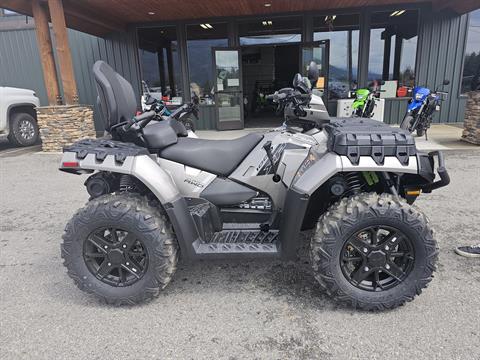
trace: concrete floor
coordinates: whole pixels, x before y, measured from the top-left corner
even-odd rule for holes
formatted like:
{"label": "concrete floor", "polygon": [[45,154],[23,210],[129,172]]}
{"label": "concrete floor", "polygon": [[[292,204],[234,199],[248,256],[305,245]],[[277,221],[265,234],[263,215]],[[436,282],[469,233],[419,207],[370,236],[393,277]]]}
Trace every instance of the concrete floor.
{"label": "concrete floor", "polygon": [[286,264],[274,261],[180,263],[173,281],[157,300],[143,306],[116,308],[99,304],[95,299],[79,291],[67,275],[60,258],[60,241],[65,224],[75,211],[85,203],[88,197],[83,185],[86,177],[58,172],[59,156],[30,153],[0,158],[1,208],[0,213],[0,359],[304,359],[480,359],[480,260],[461,258],[452,252],[455,245],[480,243],[480,166],[480,152],[468,150],[446,152],[446,161],[452,180],[450,186],[421,196],[417,204],[431,220],[440,248],[440,257],[435,279],[422,295],[401,308],[381,313],[370,313],[339,307],[322,292],[311,275],[307,256]]}

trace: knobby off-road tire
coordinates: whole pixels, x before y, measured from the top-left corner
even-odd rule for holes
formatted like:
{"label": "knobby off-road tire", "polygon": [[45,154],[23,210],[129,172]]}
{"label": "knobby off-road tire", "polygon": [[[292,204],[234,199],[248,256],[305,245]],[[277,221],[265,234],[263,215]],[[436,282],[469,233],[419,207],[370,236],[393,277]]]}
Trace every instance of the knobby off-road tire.
{"label": "knobby off-road tire", "polygon": [[[378,310],[391,309],[410,301],[423,290],[432,279],[438,252],[437,245],[427,219],[425,215],[402,200],[397,199],[389,194],[363,193],[349,198],[345,198],[333,205],[319,220],[315,233],[312,238],[310,254],[315,278],[331,297],[341,304],[367,310]],[[350,244],[347,240],[363,229],[370,226],[376,227],[380,225],[397,229],[410,239],[414,255],[408,275],[397,285],[382,291],[369,291],[361,289],[346,276],[341,264],[346,245]],[[361,267],[368,261],[363,258]]]}
{"label": "knobby off-road tire", "polygon": [[12,115],[10,123],[10,129],[8,138],[11,143],[16,146],[29,146],[34,145],[38,141],[39,135],[39,131],[38,126],[35,119],[31,115],[27,113],[20,113],[20,112]]}
{"label": "knobby off-road tire", "polygon": [[[106,303],[116,305],[135,304],[151,300],[170,282],[175,271],[178,258],[178,245],[171,225],[166,216],[157,208],[149,204],[146,198],[133,194],[121,194],[119,195],[105,195],[88,202],[85,207],[79,210],[68,223],[65,230],[61,252],[68,274],[74,281],[78,288],[88,293],[93,294]],[[106,283],[98,278],[87,264],[85,252],[86,241],[90,247],[89,237],[98,229],[103,227],[121,229],[134,237],[137,245],[146,254],[147,262],[141,277],[132,283],[121,287]],[[124,270],[120,268],[121,273],[125,274]],[[125,272],[128,276],[134,273]]]}

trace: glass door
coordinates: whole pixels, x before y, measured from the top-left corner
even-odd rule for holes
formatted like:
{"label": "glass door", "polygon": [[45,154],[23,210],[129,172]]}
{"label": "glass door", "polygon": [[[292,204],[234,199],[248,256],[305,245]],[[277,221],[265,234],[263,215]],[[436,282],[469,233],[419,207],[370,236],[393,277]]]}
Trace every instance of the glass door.
{"label": "glass door", "polygon": [[243,129],[244,125],[243,114],[243,99],[242,78],[240,64],[240,50],[237,48],[213,48],[214,83],[216,115],[216,126],[218,130],[224,130]]}
{"label": "glass door", "polygon": [[319,70],[319,78],[316,84],[314,84],[314,90],[318,91],[322,95],[324,103],[327,104],[328,94],[329,53],[329,40],[323,40],[310,43],[303,43],[301,46],[301,58],[300,62],[301,68],[301,73],[303,76],[307,76],[308,67],[311,61],[315,61]]}

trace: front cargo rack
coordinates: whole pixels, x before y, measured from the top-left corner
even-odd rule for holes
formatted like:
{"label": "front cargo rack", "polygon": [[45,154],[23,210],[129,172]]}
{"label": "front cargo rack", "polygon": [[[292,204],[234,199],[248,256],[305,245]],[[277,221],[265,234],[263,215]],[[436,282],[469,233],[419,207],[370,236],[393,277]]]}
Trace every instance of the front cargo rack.
{"label": "front cargo rack", "polygon": [[413,136],[406,131],[399,128],[394,128],[381,122],[367,118],[332,118],[329,124],[324,127],[328,134],[328,149],[340,155],[347,156],[353,165],[358,165],[361,156],[369,156],[379,165],[383,165],[385,157],[390,156],[394,156],[399,160],[402,165],[408,165],[409,157],[416,154],[416,148]]}

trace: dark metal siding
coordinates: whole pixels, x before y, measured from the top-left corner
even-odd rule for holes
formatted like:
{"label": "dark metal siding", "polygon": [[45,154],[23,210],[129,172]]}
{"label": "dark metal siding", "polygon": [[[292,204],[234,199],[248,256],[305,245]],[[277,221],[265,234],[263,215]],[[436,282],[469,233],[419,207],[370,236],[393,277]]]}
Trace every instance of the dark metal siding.
{"label": "dark metal siding", "polygon": [[[141,83],[138,62],[138,55],[135,32],[117,33],[105,38],[100,38],[74,30],[69,30],[69,39],[80,104],[96,105],[96,91],[92,71],[94,61],[103,60],[107,62],[131,83],[134,88],[137,100],[139,103]],[[37,93],[42,105],[48,104],[37,43],[34,28],[25,29],[0,31],[0,86],[8,86],[32,89]],[[99,112],[95,108],[95,124],[98,131],[103,131],[102,122]]]}
{"label": "dark metal siding", "polygon": [[91,70],[94,63],[98,60],[103,60],[109,64],[132,84],[135,92],[138,104],[140,97],[141,81],[138,63],[138,54],[136,42],[136,37],[134,32],[122,33],[116,33],[104,39],[73,30],[69,30],[69,41],[71,45],[72,56],[79,97],[81,103],[95,105],[95,119],[96,129],[99,131],[103,130],[99,112],[96,106],[96,99],[97,95],[93,75]]}
{"label": "dark metal siding", "polygon": [[36,39],[35,31],[32,29],[23,29],[19,30],[0,31],[0,86],[4,86],[33,89],[44,105],[48,102],[44,84],[43,75]]}
{"label": "dark metal siding", "polygon": [[443,102],[440,113],[435,115],[434,122],[463,122],[466,102],[466,98],[460,94],[461,72],[463,67],[465,43],[468,26],[468,15],[454,16],[447,14],[432,13],[428,11],[422,11],[421,14],[418,44],[418,54],[416,76],[416,83],[433,89],[445,79],[449,79],[451,83],[443,88],[449,92],[447,101]]}

